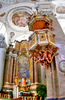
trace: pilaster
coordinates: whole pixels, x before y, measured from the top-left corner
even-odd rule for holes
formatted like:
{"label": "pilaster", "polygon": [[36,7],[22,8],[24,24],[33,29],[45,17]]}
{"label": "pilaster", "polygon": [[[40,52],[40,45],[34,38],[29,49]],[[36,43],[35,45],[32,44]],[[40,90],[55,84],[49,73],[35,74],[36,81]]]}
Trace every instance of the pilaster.
{"label": "pilaster", "polygon": [[34,59],[34,66],[35,78],[35,83],[38,83],[38,65],[35,61]]}
{"label": "pilaster", "polygon": [[6,82],[9,82],[9,70],[11,57],[10,54],[8,58],[7,70],[6,78]]}
{"label": "pilaster", "polygon": [[14,78],[15,80],[16,73],[17,61],[17,54],[14,54],[14,60],[13,71],[13,84],[14,82]]}
{"label": "pilaster", "polygon": [[10,67],[10,71],[9,75],[10,73],[10,77],[9,80],[10,78],[10,83],[12,83],[12,77],[13,65],[13,57],[11,57],[11,62]]}
{"label": "pilaster", "polygon": [[33,63],[34,60],[32,56],[31,58],[31,83],[34,83],[34,77],[33,73],[34,69],[33,66],[34,68],[34,61]]}
{"label": "pilaster", "polygon": [[51,66],[49,65],[47,66],[45,67],[47,67],[46,70],[46,77],[47,89],[47,96],[48,98],[52,98],[53,96],[53,86],[52,73]]}

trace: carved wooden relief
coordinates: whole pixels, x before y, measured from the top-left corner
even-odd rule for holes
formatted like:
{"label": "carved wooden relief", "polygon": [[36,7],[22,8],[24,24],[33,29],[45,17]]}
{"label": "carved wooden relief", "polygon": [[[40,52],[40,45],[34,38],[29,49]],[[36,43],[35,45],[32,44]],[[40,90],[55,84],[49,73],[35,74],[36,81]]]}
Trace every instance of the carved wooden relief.
{"label": "carved wooden relief", "polygon": [[21,41],[20,46],[20,51],[23,47],[24,48],[28,49],[29,47],[29,42],[27,41]]}
{"label": "carved wooden relief", "polygon": [[49,34],[50,42],[55,43],[54,39],[53,34]]}
{"label": "carved wooden relief", "polygon": [[39,37],[40,42],[45,41],[46,41],[45,33],[41,33],[40,32]]}

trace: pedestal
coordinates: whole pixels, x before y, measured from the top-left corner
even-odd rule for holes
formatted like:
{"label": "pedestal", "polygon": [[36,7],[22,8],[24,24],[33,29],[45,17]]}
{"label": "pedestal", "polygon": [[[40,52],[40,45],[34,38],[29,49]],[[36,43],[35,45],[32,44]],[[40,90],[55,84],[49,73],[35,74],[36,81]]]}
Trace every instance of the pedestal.
{"label": "pedestal", "polygon": [[18,86],[16,85],[14,85],[13,97],[16,98],[18,98]]}

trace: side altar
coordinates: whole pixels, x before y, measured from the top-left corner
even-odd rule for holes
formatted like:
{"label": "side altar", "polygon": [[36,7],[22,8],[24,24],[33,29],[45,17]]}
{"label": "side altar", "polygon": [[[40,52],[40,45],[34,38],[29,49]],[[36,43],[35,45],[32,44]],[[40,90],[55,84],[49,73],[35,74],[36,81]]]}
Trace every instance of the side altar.
{"label": "side altar", "polygon": [[[3,88],[6,89],[13,89],[14,84],[18,85],[19,86],[26,86],[26,84],[30,84],[30,60],[28,52],[28,41],[24,40],[25,41],[21,41],[20,43],[18,41],[16,41],[15,42],[15,48],[12,47],[14,46],[10,44],[6,52],[6,56],[5,67],[5,74],[4,72],[5,75],[4,80],[4,84]],[[17,46],[16,46],[18,43],[19,43],[20,46],[19,47],[21,48],[17,48]],[[17,44],[16,43],[17,42],[18,42]]]}

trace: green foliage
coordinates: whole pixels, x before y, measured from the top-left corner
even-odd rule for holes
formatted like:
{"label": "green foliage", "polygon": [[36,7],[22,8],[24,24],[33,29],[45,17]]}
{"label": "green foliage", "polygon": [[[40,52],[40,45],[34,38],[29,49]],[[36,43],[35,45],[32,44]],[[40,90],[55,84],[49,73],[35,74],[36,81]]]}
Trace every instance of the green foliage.
{"label": "green foliage", "polygon": [[9,94],[11,97],[12,99],[13,97],[13,90],[11,90],[10,89]]}
{"label": "green foliage", "polygon": [[32,93],[30,92],[32,91],[28,90],[29,93]]}
{"label": "green foliage", "polygon": [[13,90],[11,90],[10,89],[9,94],[12,94],[13,92]]}
{"label": "green foliage", "polygon": [[46,89],[46,85],[42,84],[41,84],[37,86],[36,90],[38,94],[39,97],[45,97],[47,92]]}
{"label": "green foliage", "polygon": [[21,88],[20,92],[24,91],[22,90]]}
{"label": "green foliage", "polygon": [[23,91],[21,88],[20,93],[21,96],[23,92]]}

